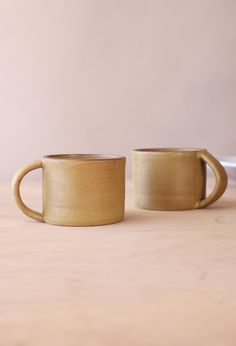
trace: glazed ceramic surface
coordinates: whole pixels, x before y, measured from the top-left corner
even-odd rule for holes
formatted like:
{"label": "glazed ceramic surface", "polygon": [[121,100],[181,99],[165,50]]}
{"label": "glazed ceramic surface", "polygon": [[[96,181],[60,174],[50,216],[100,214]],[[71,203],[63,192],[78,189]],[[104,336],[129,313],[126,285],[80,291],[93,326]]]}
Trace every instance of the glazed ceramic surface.
{"label": "glazed ceramic surface", "polygon": [[[206,207],[221,197],[227,186],[227,175],[224,169],[219,162],[207,150],[203,149],[158,148],[138,149],[132,151],[132,166],[135,194],[135,202],[137,207],[156,210],[182,210]],[[209,164],[215,174],[216,180],[215,188],[210,195],[206,198],[206,164]]]}
{"label": "glazed ceramic surface", "polygon": [[[47,156],[20,169],[16,174],[12,183],[16,203],[23,213],[34,219],[56,225],[73,226],[87,226],[108,224],[117,222],[122,220],[124,215],[125,185],[125,157],[109,155],[77,154],[79,155],[55,155]],[[43,212],[39,213],[27,207],[22,201],[19,190],[22,178],[30,171],[41,167],[43,171]]]}

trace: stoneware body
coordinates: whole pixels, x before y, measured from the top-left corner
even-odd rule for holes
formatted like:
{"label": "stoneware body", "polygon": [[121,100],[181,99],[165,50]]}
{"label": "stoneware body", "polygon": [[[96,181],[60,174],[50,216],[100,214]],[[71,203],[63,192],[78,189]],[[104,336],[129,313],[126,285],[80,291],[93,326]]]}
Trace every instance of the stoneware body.
{"label": "stoneware body", "polygon": [[[20,169],[16,174],[13,180],[13,190],[16,202],[21,210],[31,218],[51,224],[67,226],[84,226],[101,225],[115,223],[121,221],[124,215],[125,187],[125,157],[109,155],[77,154],[79,155],[54,155],[46,156],[39,160]],[[26,206],[22,201],[19,190],[21,181],[24,175],[35,168],[42,168],[43,172],[43,212],[41,213],[34,211]]]}
{"label": "stoneware body", "polygon": [[[227,186],[227,175],[224,169],[216,159],[204,149],[157,148],[151,149],[137,149],[132,151],[132,167],[135,195],[135,202],[136,206],[144,209],[161,210],[182,210],[198,208],[203,208],[217,200],[224,192]],[[206,164],[209,164],[215,174],[216,180],[215,188],[210,195],[206,198]]]}

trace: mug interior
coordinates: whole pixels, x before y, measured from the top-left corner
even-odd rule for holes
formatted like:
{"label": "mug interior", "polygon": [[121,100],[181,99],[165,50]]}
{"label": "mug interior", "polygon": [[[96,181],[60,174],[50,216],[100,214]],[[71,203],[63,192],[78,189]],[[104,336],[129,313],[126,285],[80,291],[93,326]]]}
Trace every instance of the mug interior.
{"label": "mug interior", "polygon": [[116,160],[123,159],[126,157],[116,155],[112,155],[96,154],[57,154],[55,155],[48,155],[43,157],[44,159],[69,160],[91,161],[112,160]]}
{"label": "mug interior", "polygon": [[165,153],[174,153],[178,152],[182,153],[187,152],[191,152],[206,151],[206,149],[196,148],[181,148],[170,147],[166,148],[147,148],[135,149],[132,151],[136,152],[153,153],[158,153],[156,152]]}

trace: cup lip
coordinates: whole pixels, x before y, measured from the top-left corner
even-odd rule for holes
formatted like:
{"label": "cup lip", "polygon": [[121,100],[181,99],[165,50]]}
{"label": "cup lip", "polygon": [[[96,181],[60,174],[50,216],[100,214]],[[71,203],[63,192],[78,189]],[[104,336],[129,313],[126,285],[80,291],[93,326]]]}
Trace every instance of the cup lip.
{"label": "cup lip", "polygon": [[182,147],[160,147],[156,148],[152,147],[154,148],[145,148],[133,149],[132,152],[136,153],[155,154],[164,154],[183,153],[190,153],[203,151],[206,152],[207,150],[208,149],[200,148]]}
{"label": "cup lip", "polygon": [[52,154],[43,156],[43,159],[46,160],[51,160],[70,161],[87,161],[85,162],[94,161],[92,162],[96,161],[98,162],[103,161],[122,160],[126,159],[125,156],[116,155],[110,154],[98,154],[85,153],[81,154]]}

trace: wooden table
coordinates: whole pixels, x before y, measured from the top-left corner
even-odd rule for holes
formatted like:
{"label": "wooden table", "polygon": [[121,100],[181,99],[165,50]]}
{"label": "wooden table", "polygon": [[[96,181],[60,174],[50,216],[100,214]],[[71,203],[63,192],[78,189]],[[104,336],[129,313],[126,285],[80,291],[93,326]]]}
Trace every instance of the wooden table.
{"label": "wooden table", "polygon": [[[236,184],[230,181],[230,186],[222,199],[207,209],[181,212],[160,212],[140,210],[133,207],[131,183],[127,184],[127,200],[126,217],[123,222],[109,226],[80,228],[64,228],[36,222],[27,218],[17,210],[11,196],[9,184],[0,182],[0,346],[180,346],[236,346]],[[40,183],[25,182],[23,188],[24,199],[29,206],[40,209]]]}

